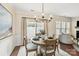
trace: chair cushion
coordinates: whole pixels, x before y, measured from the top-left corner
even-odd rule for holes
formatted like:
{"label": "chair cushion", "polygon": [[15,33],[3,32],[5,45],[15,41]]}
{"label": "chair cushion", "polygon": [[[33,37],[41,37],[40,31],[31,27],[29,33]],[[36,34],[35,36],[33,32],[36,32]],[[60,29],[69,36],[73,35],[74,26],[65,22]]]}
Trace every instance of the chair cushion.
{"label": "chair cushion", "polygon": [[33,40],[37,40],[38,42],[39,38],[40,37],[36,36],[31,39]]}
{"label": "chair cushion", "polygon": [[27,49],[30,50],[36,50],[37,49],[37,45],[36,45],[32,43],[28,43],[27,45]]}

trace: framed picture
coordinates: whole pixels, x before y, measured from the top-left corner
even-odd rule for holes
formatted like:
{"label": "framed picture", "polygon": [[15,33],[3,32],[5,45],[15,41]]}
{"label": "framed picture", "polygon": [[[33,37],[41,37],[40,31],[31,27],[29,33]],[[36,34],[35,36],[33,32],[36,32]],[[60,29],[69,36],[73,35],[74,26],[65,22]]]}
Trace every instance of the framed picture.
{"label": "framed picture", "polygon": [[12,15],[4,6],[0,4],[0,39],[1,39],[8,36],[12,34]]}

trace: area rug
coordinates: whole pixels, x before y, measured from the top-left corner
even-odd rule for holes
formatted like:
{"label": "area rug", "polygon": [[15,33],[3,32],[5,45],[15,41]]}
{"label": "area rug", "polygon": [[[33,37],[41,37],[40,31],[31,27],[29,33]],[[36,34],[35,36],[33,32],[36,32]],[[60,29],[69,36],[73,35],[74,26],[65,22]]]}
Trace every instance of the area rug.
{"label": "area rug", "polygon": [[79,56],[79,52],[75,50],[73,46],[70,44],[66,44],[60,43],[60,48],[68,53],[73,56]]}

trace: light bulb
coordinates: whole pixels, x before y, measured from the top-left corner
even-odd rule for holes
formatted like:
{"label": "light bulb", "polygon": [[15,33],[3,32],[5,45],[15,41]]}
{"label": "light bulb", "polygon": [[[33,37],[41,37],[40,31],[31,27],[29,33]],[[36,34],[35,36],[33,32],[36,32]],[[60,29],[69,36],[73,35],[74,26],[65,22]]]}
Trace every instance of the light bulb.
{"label": "light bulb", "polygon": [[36,16],[33,17],[36,18]]}
{"label": "light bulb", "polygon": [[42,13],[42,18],[44,18],[44,13]]}
{"label": "light bulb", "polygon": [[42,13],[42,16],[44,16],[44,13]]}
{"label": "light bulb", "polygon": [[50,15],[50,19],[52,19],[52,15]]}
{"label": "light bulb", "polygon": [[52,15],[49,16],[52,17]]}

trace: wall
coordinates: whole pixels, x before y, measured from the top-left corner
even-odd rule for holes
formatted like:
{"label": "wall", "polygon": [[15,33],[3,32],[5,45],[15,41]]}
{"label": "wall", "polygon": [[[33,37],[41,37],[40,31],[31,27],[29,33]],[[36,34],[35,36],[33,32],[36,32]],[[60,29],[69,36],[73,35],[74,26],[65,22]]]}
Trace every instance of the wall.
{"label": "wall", "polygon": [[13,37],[14,36],[9,36],[11,37],[8,37],[2,40],[0,40],[0,56],[10,56],[14,48],[13,44],[14,46],[13,40],[14,42]]}
{"label": "wall", "polygon": [[[16,10],[12,7],[12,5],[8,3],[9,4],[5,3],[2,3],[3,6],[8,10],[10,10],[8,11],[12,14],[13,18],[13,32],[14,44],[16,46],[23,45],[23,42],[21,34],[22,34],[21,31],[21,16],[23,15],[18,14]],[[23,14],[24,14],[24,13],[23,12]]]}
{"label": "wall", "polygon": [[76,17],[72,18],[72,35],[76,37],[76,30],[79,30],[79,28],[75,28],[76,26],[77,21],[79,21],[79,17]]}
{"label": "wall", "polygon": [[[68,21],[68,22],[72,23],[72,19],[69,17],[56,16],[54,16],[51,22],[48,23],[48,30],[49,36],[51,34],[55,34],[56,32],[56,23],[54,22],[59,21]],[[71,33],[72,27],[71,29],[70,27],[70,35]],[[71,28],[71,23],[70,25]]]}
{"label": "wall", "polygon": [[[53,17],[52,21],[48,23],[48,35],[53,34],[57,33],[56,32],[55,30],[56,30],[55,26],[56,28],[55,24],[56,26],[55,21],[68,21],[72,23],[71,20],[73,20],[69,17],[56,16],[53,16]],[[21,24],[17,27],[21,28],[21,26],[22,18],[20,17],[28,17],[26,16],[31,17],[33,17],[30,13],[26,12],[17,12],[17,19],[19,19],[19,23],[17,24]],[[70,35],[71,33],[71,31],[72,27],[70,30]],[[47,27],[46,25],[45,30]],[[22,42],[24,41],[22,40],[21,40]],[[70,24],[70,26],[71,26],[71,25]],[[21,30],[20,29],[20,31],[21,31]]]}
{"label": "wall", "polygon": [[1,3],[12,15],[12,22],[13,20],[12,25],[13,29],[12,27],[13,31],[13,44],[14,42],[13,46],[17,45],[16,44],[16,15],[15,11],[11,5],[6,3]]}
{"label": "wall", "polygon": [[31,18],[31,14],[24,12],[18,12],[17,10],[16,15],[16,26],[17,30],[16,33],[16,37],[17,41],[16,39],[17,45],[17,46],[20,45],[24,44],[23,43],[23,34],[22,29],[23,31],[22,27],[23,29],[22,24],[22,19],[23,21],[22,17],[30,16]]}
{"label": "wall", "polygon": [[13,50],[17,44],[16,39],[16,28],[17,30],[16,23],[16,15],[15,11],[11,5],[9,4],[2,4],[4,3],[0,4],[5,7],[12,15],[12,29],[13,31],[12,36],[6,38],[2,40],[0,40],[0,53],[1,51],[0,55],[3,56],[10,56]]}

